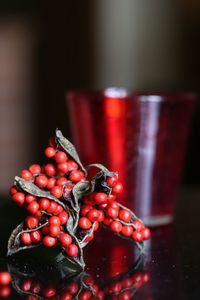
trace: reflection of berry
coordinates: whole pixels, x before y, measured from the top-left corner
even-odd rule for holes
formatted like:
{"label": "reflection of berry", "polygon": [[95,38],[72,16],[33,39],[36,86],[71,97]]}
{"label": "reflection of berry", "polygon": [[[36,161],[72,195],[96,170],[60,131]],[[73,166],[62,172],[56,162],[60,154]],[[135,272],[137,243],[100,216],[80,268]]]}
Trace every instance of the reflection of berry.
{"label": "reflection of berry", "polygon": [[11,281],[11,276],[9,272],[0,272],[0,285],[8,285]]}

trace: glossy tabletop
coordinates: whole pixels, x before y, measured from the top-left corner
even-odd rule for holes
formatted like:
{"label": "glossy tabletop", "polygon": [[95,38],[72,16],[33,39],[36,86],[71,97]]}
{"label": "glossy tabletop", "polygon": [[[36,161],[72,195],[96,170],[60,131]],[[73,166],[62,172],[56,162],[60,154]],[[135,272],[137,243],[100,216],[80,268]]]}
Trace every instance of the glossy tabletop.
{"label": "glossy tabletop", "polygon": [[[13,279],[8,295],[7,299],[28,299],[32,300],[39,299],[116,299],[169,300],[200,299],[200,241],[199,237],[200,227],[200,203],[199,199],[200,193],[192,191],[183,192],[179,199],[175,221],[172,225],[152,229],[152,239],[145,244],[144,255],[140,255],[133,244],[116,236],[103,229],[98,232],[95,239],[85,249],[86,268],[83,272],[69,270],[65,261],[56,262],[53,258],[56,254],[54,250],[50,250],[42,247],[29,251],[25,251],[8,259],[6,257],[6,245],[8,237],[11,231],[24,217],[22,210],[17,208],[7,199],[1,198],[0,211],[0,233],[1,237],[0,248],[0,270],[10,270]],[[3,299],[2,287],[0,287],[0,299]],[[28,296],[39,294],[40,298]],[[96,294],[100,298],[95,298]]]}

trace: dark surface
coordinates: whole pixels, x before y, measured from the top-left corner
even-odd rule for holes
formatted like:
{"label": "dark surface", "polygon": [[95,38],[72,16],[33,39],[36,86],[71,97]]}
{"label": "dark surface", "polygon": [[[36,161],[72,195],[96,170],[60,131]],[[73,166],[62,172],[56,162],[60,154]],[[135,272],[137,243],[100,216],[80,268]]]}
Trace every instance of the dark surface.
{"label": "dark surface", "polygon": [[[132,286],[128,289],[134,293],[134,299],[150,300],[161,299],[181,300],[187,299],[191,300],[195,299],[199,299],[200,289],[200,250],[199,233],[200,229],[199,216],[200,208],[199,197],[199,193],[187,191],[183,193],[178,204],[177,214],[174,224],[160,228],[156,228],[152,230],[152,239],[145,244],[145,256],[140,259],[137,268],[133,268],[138,258],[138,255],[133,244],[115,237],[109,232],[101,231],[96,234],[96,240],[91,242],[85,252],[87,267],[85,271],[93,280],[98,286],[100,290],[105,290],[106,285],[111,290],[110,285],[114,289],[113,283],[123,284],[123,277],[132,281]],[[20,286],[25,278],[32,278],[31,281],[44,286],[51,286],[55,287],[57,291],[57,295],[62,291],[69,288],[70,281],[79,285],[85,275],[83,273],[77,277],[68,271],[65,263],[61,262],[56,264],[52,259],[54,255],[54,250],[50,251],[41,247],[29,252],[22,252],[8,260],[5,255],[6,249],[6,241],[13,227],[19,223],[23,217],[22,209],[18,209],[8,200],[6,205],[2,198],[0,213],[1,242],[0,253],[1,257],[0,264],[0,269],[4,270],[8,268],[12,272],[13,282]],[[9,299],[27,299],[25,295],[21,295],[12,288],[12,293]],[[105,299],[117,299],[110,295]],[[119,299],[131,299],[129,298],[123,298],[119,296]]]}

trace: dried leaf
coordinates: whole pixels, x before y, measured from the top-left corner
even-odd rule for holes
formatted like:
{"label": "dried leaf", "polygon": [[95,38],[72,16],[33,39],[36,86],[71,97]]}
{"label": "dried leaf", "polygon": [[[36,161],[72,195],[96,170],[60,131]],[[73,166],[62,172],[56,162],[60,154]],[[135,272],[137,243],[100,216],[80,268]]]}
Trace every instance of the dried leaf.
{"label": "dried leaf", "polygon": [[114,176],[118,176],[118,173],[116,172],[112,172],[108,170],[105,166],[99,163],[94,163],[96,164],[91,164],[87,166],[86,165],[86,170],[88,170],[93,167],[97,168],[101,170],[105,176],[110,177]]}
{"label": "dried leaf", "polygon": [[64,137],[61,131],[57,129],[56,132],[56,140],[59,145],[71,156],[80,167],[84,173],[87,173],[86,169],[84,167],[81,162],[78,154],[74,145]]}
{"label": "dried leaf", "polygon": [[7,251],[7,255],[9,256],[14,254],[22,250],[34,248],[40,245],[40,243],[36,244],[32,244],[28,246],[24,245],[23,246],[20,239],[20,235],[25,232],[32,232],[36,230],[38,230],[42,228],[48,224],[48,221],[44,222],[44,223],[33,229],[28,229],[24,230],[24,222],[20,223],[12,232],[10,237],[8,241]]}
{"label": "dried leaf", "polygon": [[94,233],[95,223],[93,223],[91,228],[90,229],[86,231],[84,229],[84,233],[82,230],[81,235],[81,237],[80,244],[83,249],[89,242],[88,240],[87,242],[87,237]]}
{"label": "dried leaf", "polygon": [[66,209],[66,206],[59,200],[55,197],[48,191],[43,190],[36,186],[36,185],[17,176],[15,178],[15,185],[18,186],[24,191],[37,197],[46,198],[47,198],[54,201],[59,204],[65,209]]}

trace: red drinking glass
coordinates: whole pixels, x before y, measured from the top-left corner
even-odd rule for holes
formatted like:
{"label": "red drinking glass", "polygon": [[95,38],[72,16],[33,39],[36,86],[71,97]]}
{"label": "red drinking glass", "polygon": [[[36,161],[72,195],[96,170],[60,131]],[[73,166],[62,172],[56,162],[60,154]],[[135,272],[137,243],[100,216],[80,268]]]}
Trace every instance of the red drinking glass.
{"label": "red drinking glass", "polygon": [[170,222],[173,218],[175,207],[175,201],[178,184],[180,180],[190,123],[196,100],[196,96],[190,93],[143,94],[139,93],[130,93],[122,88],[109,88],[103,91],[72,91],[67,94],[67,104],[69,108],[72,132],[72,136],[80,154],[81,160],[85,165],[96,162],[104,164],[111,170],[119,172],[119,178],[124,186],[124,191],[120,201],[134,210],[137,215],[143,219],[147,225],[158,225]]}

